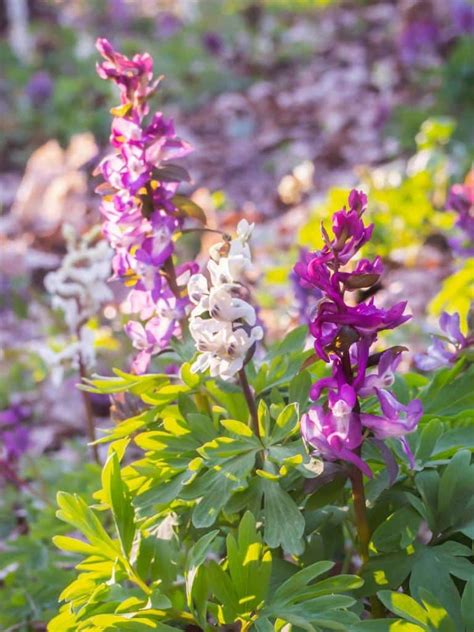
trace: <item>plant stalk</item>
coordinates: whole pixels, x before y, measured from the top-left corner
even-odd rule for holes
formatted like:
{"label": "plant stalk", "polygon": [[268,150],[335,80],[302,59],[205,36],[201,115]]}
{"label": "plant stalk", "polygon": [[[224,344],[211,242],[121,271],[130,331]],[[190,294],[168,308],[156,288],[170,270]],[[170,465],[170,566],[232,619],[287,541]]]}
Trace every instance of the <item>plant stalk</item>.
{"label": "plant stalk", "polygon": [[256,403],[252,392],[246,375],[244,366],[238,373],[240,382],[244,396],[246,400],[250,415],[251,421],[251,426],[256,436],[260,439],[260,434],[258,422],[258,415]]}
{"label": "plant stalk", "polygon": [[[369,546],[371,534],[367,516],[365,491],[362,472],[356,466],[352,466],[350,476],[352,488],[352,495],[355,519],[355,524],[358,538],[359,552],[364,565],[369,561]],[[382,618],[386,615],[383,606],[375,594],[369,598],[371,605],[371,614],[372,618]],[[342,356],[342,363],[343,369],[346,379],[350,385],[353,381],[353,373],[349,353],[345,352]],[[358,398],[353,409],[356,414],[360,414],[360,406]],[[357,453],[360,457],[360,446]]]}
{"label": "plant stalk", "polygon": [[[86,426],[93,458],[98,465],[101,465],[97,444],[95,444],[96,439],[95,422],[91,400],[89,394],[85,391],[81,390],[86,419]],[[79,372],[81,383],[87,378],[87,374],[81,354],[79,352]]]}
{"label": "plant stalk", "polygon": [[[173,255],[171,254],[166,260],[163,265],[163,269],[166,275],[170,289],[177,300],[183,299],[177,280],[176,269],[173,260]],[[180,327],[183,337],[188,330],[188,322],[186,316],[185,316],[179,320]]]}

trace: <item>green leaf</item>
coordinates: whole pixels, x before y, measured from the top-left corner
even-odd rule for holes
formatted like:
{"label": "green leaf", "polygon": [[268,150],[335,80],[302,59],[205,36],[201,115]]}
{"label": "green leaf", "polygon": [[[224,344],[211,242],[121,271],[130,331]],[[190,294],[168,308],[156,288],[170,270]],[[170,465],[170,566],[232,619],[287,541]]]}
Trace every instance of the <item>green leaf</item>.
{"label": "green leaf", "polygon": [[432,382],[419,394],[424,404],[424,417],[455,418],[459,416],[464,416],[470,411],[474,411],[474,390],[472,386],[474,379],[474,365],[462,371],[463,366],[461,361],[452,368],[442,369],[436,373]]}
{"label": "green leaf", "polygon": [[461,510],[465,510],[466,500],[466,493],[474,492],[474,467],[470,467],[471,455],[468,450],[463,450],[454,455],[445,469],[440,479],[438,490],[438,511],[441,517],[441,527],[447,526],[453,523],[453,514],[457,513],[455,509],[455,502],[457,496],[461,504]]}
{"label": "green leaf", "polygon": [[264,441],[269,435],[271,419],[270,416],[270,412],[267,405],[263,399],[261,399],[258,405],[258,425],[260,436]]}
{"label": "green leaf", "polygon": [[275,548],[281,545],[285,552],[292,554],[298,554],[302,552],[303,548],[302,538],[305,526],[305,521],[295,502],[287,492],[283,490],[278,482],[262,479],[264,494],[264,512],[265,516],[264,531],[264,536],[265,540],[270,547]]}
{"label": "green leaf", "polygon": [[190,549],[187,557],[185,569],[185,576],[186,598],[188,607],[196,612],[201,622],[205,621],[207,604],[206,600],[207,594],[207,590],[204,595],[202,589],[202,584],[205,580],[205,575],[202,571],[202,566],[215,539],[219,532],[214,530],[201,537]]}
{"label": "green leaf", "polygon": [[362,567],[361,576],[364,580],[364,585],[357,593],[362,596],[372,595],[382,588],[389,588],[393,589],[398,588],[410,573],[415,559],[414,553],[409,554],[407,551],[398,551],[398,552],[375,556],[370,558],[368,562]]}
{"label": "green leaf", "polygon": [[389,610],[395,614],[404,618],[415,624],[420,624],[424,626],[429,623],[427,613],[425,610],[416,600],[409,596],[402,593],[387,591],[381,591],[377,593],[379,598],[386,607]]}
{"label": "green leaf", "polygon": [[437,443],[443,433],[444,426],[439,419],[433,419],[426,424],[421,430],[418,443],[415,454],[415,459],[419,462],[424,463],[429,460],[429,459],[435,450]]}
{"label": "green leaf", "polygon": [[60,508],[57,514],[58,518],[71,525],[83,534],[89,541],[93,547],[100,549],[102,555],[114,561],[120,553],[117,543],[111,539],[92,510],[87,505],[82,498],[76,495],[72,495],[64,492],[58,492],[57,497],[57,502]]}
{"label": "green leaf", "polygon": [[254,437],[252,430],[244,423],[237,420],[225,419],[220,421],[221,425],[225,428],[230,432],[235,435],[248,438]]}
{"label": "green leaf", "polygon": [[268,589],[272,564],[270,551],[263,546],[262,540],[256,529],[255,518],[250,512],[246,512],[240,523],[236,539],[231,533],[226,539],[227,557],[227,571],[215,562],[211,561],[208,567],[209,586],[219,602],[219,623],[235,623],[239,621],[249,621],[254,614],[263,606]]}
{"label": "green leaf", "polygon": [[300,410],[305,410],[309,401],[309,392],[312,385],[312,380],[308,371],[304,370],[293,378],[290,383],[288,397],[290,403],[298,403]]}
{"label": "green leaf", "polygon": [[271,440],[270,445],[280,442],[289,437],[295,432],[298,426],[298,404],[292,403],[286,406],[278,416],[272,429],[270,440]]}
{"label": "green leaf", "polygon": [[474,629],[474,575],[465,585],[462,597],[461,604],[461,610],[463,622],[468,629]]}
{"label": "green leaf", "polygon": [[278,601],[286,601],[294,597],[300,592],[311,582],[318,577],[326,573],[334,567],[334,562],[328,561],[320,561],[310,565],[303,569],[296,572],[277,589],[274,594],[273,600]]}
{"label": "green leaf", "polygon": [[427,612],[430,628],[442,632],[456,632],[456,626],[446,610],[442,606],[436,598],[430,592],[422,588],[419,591],[420,600]]}
{"label": "green leaf", "polygon": [[116,452],[112,451],[105,464],[102,471],[102,482],[105,501],[110,507],[121,546],[124,557],[129,557],[135,534],[135,524],[134,511],[131,502],[131,497],[128,489],[121,477],[120,463]]}
{"label": "green leaf", "polygon": [[390,552],[404,549],[415,540],[422,518],[415,510],[410,507],[402,507],[389,516],[375,531],[372,536],[372,541],[378,551]]}
{"label": "green leaf", "polygon": [[89,544],[77,539],[65,536],[56,535],[52,539],[54,544],[59,548],[65,551],[76,553],[80,553],[84,555],[95,555],[100,554],[100,549],[94,547]]}
{"label": "green leaf", "polygon": [[192,200],[184,195],[173,195],[172,202],[179,210],[183,214],[187,216],[198,220],[205,225],[207,220],[204,210],[197,204]]}

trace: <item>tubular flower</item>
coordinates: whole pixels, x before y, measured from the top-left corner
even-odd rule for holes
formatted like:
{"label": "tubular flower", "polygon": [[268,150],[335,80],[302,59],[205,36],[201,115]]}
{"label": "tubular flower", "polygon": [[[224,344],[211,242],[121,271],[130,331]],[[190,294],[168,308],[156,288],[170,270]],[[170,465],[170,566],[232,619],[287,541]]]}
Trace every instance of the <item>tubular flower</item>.
{"label": "tubular flower", "polygon": [[[105,181],[98,188],[98,192],[103,195],[101,209],[104,218],[103,233],[114,251],[113,264],[114,277],[121,279],[130,292],[125,304],[127,311],[149,321],[144,326],[139,323],[125,325],[125,330],[141,353],[132,366],[135,371],[145,371],[152,356],[167,345],[171,337],[180,332],[179,320],[184,317],[189,301],[182,294],[183,286],[177,272],[177,284],[170,285],[169,267],[173,268],[174,236],[182,229],[183,217],[173,200],[180,182],[188,178],[187,172],[173,161],[182,157],[191,151],[190,145],[176,136],[173,121],[159,112],[145,118],[149,111],[148,99],[155,91],[161,79],[153,77],[153,60],[147,53],[135,55],[131,60],[115,50],[106,39],[98,39],[97,48],[106,61],[96,65],[100,78],[112,80],[120,90],[121,106],[112,109],[113,117],[110,140],[114,152],[103,159],[98,168]],[[195,264],[187,264],[187,270],[196,271]],[[163,306],[173,304],[164,315]]]}
{"label": "tubular flower", "polygon": [[415,356],[415,362],[418,368],[424,371],[432,371],[454,363],[465,349],[474,345],[474,341],[473,337],[467,337],[463,335],[460,329],[460,316],[456,313],[451,315],[443,311],[439,321],[440,328],[443,333],[443,337],[434,337],[432,343],[424,354],[419,354]]}
{"label": "tubular flower", "polygon": [[[326,390],[322,404],[311,407],[301,422],[303,438],[323,459],[348,461],[370,477],[372,471],[360,456],[364,428],[377,439],[400,438],[412,466],[413,459],[404,435],[414,430],[422,414],[421,402],[414,400],[405,406],[397,401],[388,390],[394,381],[394,374],[400,361],[401,349],[395,348],[370,356],[370,349],[381,331],[398,327],[410,318],[405,312],[406,302],[401,302],[388,309],[377,308],[373,297],[354,306],[346,302],[346,293],[354,290],[373,287],[379,280],[384,269],[380,257],[373,260],[361,259],[348,271],[348,263],[372,235],[373,225],[365,227],[362,217],[366,208],[367,198],[364,193],[353,190],[348,199],[349,209],[344,208],[334,214],[332,228],[333,238],[322,228],[325,245],[320,251],[303,256],[294,267],[294,274],[301,286],[322,293],[309,327],[317,356],[332,364],[332,374],[317,381],[310,391],[311,398],[319,402]],[[377,395],[383,416],[361,414],[360,399]],[[368,366],[376,366],[376,372],[367,373]]]}
{"label": "tubular flower", "polygon": [[195,342],[199,355],[192,367],[192,372],[202,372],[209,369],[211,376],[229,380],[243,368],[247,357],[258,340],[263,337],[263,330],[257,323],[255,308],[245,299],[247,292],[241,281],[243,273],[252,267],[250,250],[248,243],[253,227],[245,220],[241,220],[237,228],[237,237],[230,241],[221,242],[213,246],[210,251],[211,258],[207,265],[210,283],[203,274],[193,274],[188,283],[188,294],[191,301],[195,306],[190,315],[190,332]]}

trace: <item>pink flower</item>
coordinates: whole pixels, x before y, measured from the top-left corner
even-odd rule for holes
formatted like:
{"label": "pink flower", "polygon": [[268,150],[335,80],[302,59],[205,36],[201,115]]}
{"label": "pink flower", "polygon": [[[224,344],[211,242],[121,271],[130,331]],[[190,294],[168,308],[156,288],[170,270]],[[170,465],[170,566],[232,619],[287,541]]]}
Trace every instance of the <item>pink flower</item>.
{"label": "pink flower", "polygon": [[301,430],[304,440],[314,448],[314,453],[329,461],[342,460],[353,464],[369,477],[373,476],[370,467],[354,452],[362,443],[361,425],[357,414],[352,413],[344,403],[336,407],[336,415],[333,411],[325,412],[321,406],[314,406],[309,409],[308,413],[304,414],[301,420]]}
{"label": "pink flower", "polygon": [[412,400],[406,405],[400,404],[392,394],[385,390],[374,389],[377,395],[383,412],[383,416],[364,414],[360,415],[361,422],[365,427],[370,428],[377,439],[398,438],[401,442],[405,452],[407,454],[411,467],[414,467],[414,459],[407,441],[405,435],[414,431],[423,413],[423,409],[421,401],[417,399]]}

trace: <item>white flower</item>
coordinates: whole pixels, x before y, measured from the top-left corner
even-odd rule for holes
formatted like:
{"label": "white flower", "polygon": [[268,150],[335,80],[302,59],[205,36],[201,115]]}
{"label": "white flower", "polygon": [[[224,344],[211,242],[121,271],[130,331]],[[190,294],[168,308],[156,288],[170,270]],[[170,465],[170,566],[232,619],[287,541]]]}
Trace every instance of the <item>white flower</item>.
{"label": "white flower", "polygon": [[36,352],[47,366],[49,370],[49,376],[53,385],[58,386],[63,382],[65,373],[72,368],[77,370],[81,361],[85,369],[91,369],[95,364],[96,359],[95,348],[95,334],[93,330],[86,327],[82,327],[79,333],[79,338],[74,337],[64,342],[63,346],[54,348],[43,343],[31,346],[31,349]]}
{"label": "white flower", "polygon": [[47,290],[52,296],[52,304],[55,309],[59,309],[64,312],[64,316],[71,333],[77,333],[84,323],[97,313],[102,305],[113,298],[112,292],[107,284],[111,271],[111,251],[106,242],[101,241],[94,245],[90,245],[90,241],[95,238],[96,234],[90,233],[79,241],[67,226],[64,231],[68,250],[59,269],[46,275],[44,282]]}
{"label": "white flower", "polygon": [[248,243],[253,227],[246,220],[242,220],[237,227],[237,236],[234,240],[221,242],[212,247],[210,251],[211,258],[207,266],[210,278],[210,285],[203,274],[195,274],[190,277],[188,284],[188,296],[194,307],[190,315],[190,332],[195,342],[199,355],[192,367],[194,373],[210,370],[210,376],[228,380],[242,369],[248,354],[254,344],[263,337],[263,329],[256,325],[256,313],[254,307],[240,296],[243,288],[241,282],[242,274],[252,266],[250,249]]}
{"label": "white flower", "polygon": [[227,380],[234,376],[243,366],[247,353],[254,343],[263,337],[263,331],[261,327],[255,327],[248,333],[242,328],[233,329],[232,323],[223,324],[213,319],[207,320],[196,317],[191,320],[190,329],[200,355],[192,366],[192,371],[196,373],[210,369],[211,376]]}
{"label": "white flower", "polygon": [[214,320],[229,322],[241,319],[251,325],[255,325],[256,319],[255,309],[246,301],[233,295],[240,287],[236,284],[226,284],[209,289],[207,281],[203,275],[196,274],[192,276],[188,284],[188,289],[190,300],[197,305],[192,312],[192,317],[199,316],[207,311]]}
{"label": "white flower", "polygon": [[239,222],[237,229],[237,237],[230,241],[220,242],[211,247],[210,252],[211,259],[208,264],[208,268],[212,281],[213,285],[219,285],[241,280],[243,274],[252,268],[251,253],[248,243],[255,224],[250,224],[244,219]]}

